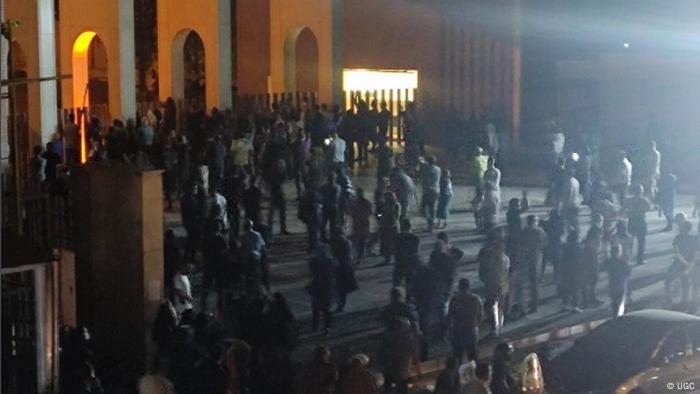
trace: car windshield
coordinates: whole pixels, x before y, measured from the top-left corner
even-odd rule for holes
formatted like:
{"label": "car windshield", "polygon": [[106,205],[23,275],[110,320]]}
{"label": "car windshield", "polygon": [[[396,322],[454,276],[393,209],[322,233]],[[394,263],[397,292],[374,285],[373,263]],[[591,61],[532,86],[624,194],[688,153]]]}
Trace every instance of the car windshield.
{"label": "car windshield", "polygon": [[[649,365],[653,352],[663,338],[667,330],[657,326],[643,327],[632,324],[624,318],[604,325],[582,338],[570,349],[558,357],[555,362],[561,369],[558,373],[562,374],[563,380],[571,384],[571,388],[579,387],[589,382],[595,382],[603,384],[611,384],[620,381],[641,370]],[[586,366],[586,372],[582,374],[580,368]]]}

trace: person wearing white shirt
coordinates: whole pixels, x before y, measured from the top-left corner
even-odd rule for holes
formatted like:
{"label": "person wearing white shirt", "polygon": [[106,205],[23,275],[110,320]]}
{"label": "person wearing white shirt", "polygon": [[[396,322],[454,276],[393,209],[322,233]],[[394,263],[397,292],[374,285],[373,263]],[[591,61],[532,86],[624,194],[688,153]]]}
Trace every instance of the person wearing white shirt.
{"label": "person wearing white shirt", "polygon": [[335,131],[333,134],[331,134],[333,154],[333,162],[336,164],[340,163],[344,163],[345,161],[346,142],[342,138],[341,139]]}
{"label": "person wearing white shirt", "polygon": [[189,279],[187,275],[188,271],[188,267],[186,263],[182,263],[178,272],[173,278],[173,296],[175,309],[180,317],[184,312],[193,308],[191,286]]}
{"label": "person wearing white shirt", "polygon": [[626,152],[622,150],[617,153],[615,162],[612,165],[608,174],[608,183],[612,191],[618,195],[620,204],[626,199],[627,191],[631,183],[632,173],[632,165],[626,156]]}

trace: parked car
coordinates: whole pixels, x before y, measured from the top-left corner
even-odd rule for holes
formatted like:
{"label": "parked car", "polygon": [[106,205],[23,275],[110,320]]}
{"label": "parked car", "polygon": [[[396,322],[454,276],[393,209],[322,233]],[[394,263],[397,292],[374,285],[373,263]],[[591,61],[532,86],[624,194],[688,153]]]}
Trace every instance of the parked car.
{"label": "parked car", "polygon": [[587,393],[644,394],[671,392],[691,393],[700,391],[700,318],[689,314],[663,310],[645,310],[630,313],[606,322],[578,340],[569,348],[544,365],[545,386],[548,393],[565,394]]}

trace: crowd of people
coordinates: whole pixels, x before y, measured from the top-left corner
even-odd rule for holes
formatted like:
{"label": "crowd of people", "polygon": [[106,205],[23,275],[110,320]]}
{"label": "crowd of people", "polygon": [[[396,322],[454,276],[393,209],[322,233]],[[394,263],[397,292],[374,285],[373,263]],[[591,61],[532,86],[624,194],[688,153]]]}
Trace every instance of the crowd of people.
{"label": "crowd of people", "polygon": [[[503,225],[497,136],[484,149],[475,146],[469,170],[474,191],[471,207],[477,231],[484,234],[484,243],[476,258],[478,277],[484,288],[476,294],[469,279],[457,277],[457,268],[466,254],[450,242],[447,231],[453,188],[450,169],[425,152],[412,103],[401,114],[401,132],[407,146],[400,156],[388,145],[391,117],[385,103],[356,101],[349,110],[305,101],[297,108],[287,101],[240,113],[229,111],[192,111],[180,129],[176,127],[175,103],[169,100],[160,108],[148,112],[137,122],[115,120],[106,133],[96,119],[89,121],[89,160],[127,163],[163,169],[163,191],[168,210],[179,210],[187,237],[182,244],[171,228],[165,233],[164,278],[167,296],[153,325],[153,341],[158,345],[150,370],[139,380],[140,393],[287,393],[296,382],[291,353],[299,342],[299,325],[283,294],[271,292],[269,257],[277,237],[289,235],[285,184],[295,187],[299,221],[306,225],[310,280],[307,290],[311,301],[312,330],[330,334],[334,315],[343,312],[349,295],[361,288],[353,271],[365,263],[377,244],[383,265],[393,265],[393,287],[381,318],[386,330],[376,357],[383,375],[385,392],[405,393],[415,368],[431,356],[431,347],[438,339],[450,337],[453,353],[436,384],[435,393],[515,393],[521,391],[511,361],[512,348],[505,342],[498,344],[490,366],[479,357],[480,327],[486,323],[491,328],[485,340],[500,341],[503,325],[538,311],[546,267],[550,266],[564,313],[602,305],[595,291],[602,271],[608,272],[610,305],[613,317],[622,314],[632,292],[629,283],[633,260],[638,266],[645,263],[646,214],[655,208],[667,219],[667,231],[676,224],[680,232],[674,240],[675,258],[665,281],[670,304],[676,280],[682,284],[681,308],[692,311],[700,291],[700,268],[696,268],[699,244],[686,215],[675,215],[676,176],[661,166],[661,156],[652,141],[638,155],[633,165],[623,150],[607,157],[593,154],[587,147],[565,147],[561,131],[552,132],[550,153],[547,157],[549,218],[542,220],[531,213],[528,193],[508,201]],[[368,355],[359,354],[336,367],[328,347],[317,348],[301,382],[303,393],[379,393]],[[61,178],[79,158],[79,130],[73,117],[52,142],[36,149],[32,162],[33,187],[56,193],[66,192]],[[69,380],[86,393],[101,392],[88,357],[71,364],[84,373]],[[368,168],[370,154],[376,155],[376,188],[373,195],[352,183],[353,168]],[[430,233],[438,230],[430,257],[421,256],[421,239],[414,231],[413,208],[420,212]],[[457,366],[474,361],[473,378],[462,388]],[[584,236],[578,220],[584,204],[591,209],[591,224]],[[193,270],[202,274],[197,300],[191,280]],[[490,122],[486,135],[497,133]]]}

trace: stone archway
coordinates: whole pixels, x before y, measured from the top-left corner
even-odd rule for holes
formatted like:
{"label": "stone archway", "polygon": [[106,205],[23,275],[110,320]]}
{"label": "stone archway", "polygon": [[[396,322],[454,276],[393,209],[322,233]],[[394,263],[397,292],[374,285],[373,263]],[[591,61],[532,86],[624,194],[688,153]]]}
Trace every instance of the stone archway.
{"label": "stone archway", "polygon": [[[109,98],[108,77],[109,59],[107,50],[102,41],[94,31],[86,31],[78,35],[74,42],[72,52],[72,94],[72,106],[78,108],[89,108],[105,121],[109,119]],[[81,162],[87,161],[87,144],[83,122],[80,122],[81,132],[80,154]]]}
{"label": "stone archway", "polygon": [[206,59],[205,47],[202,39],[196,31],[191,29],[184,29],[177,33],[173,39],[171,55],[172,59],[172,71],[171,75],[172,79],[172,97],[176,99],[185,99],[188,108],[206,109],[206,71],[205,67]]}
{"label": "stone archway", "polygon": [[290,91],[318,91],[319,87],[319,47],[317,38],[311,29],[305,26],[293,29],[288,33],[285,42],[284,55],[285,73],[285,90]]}

